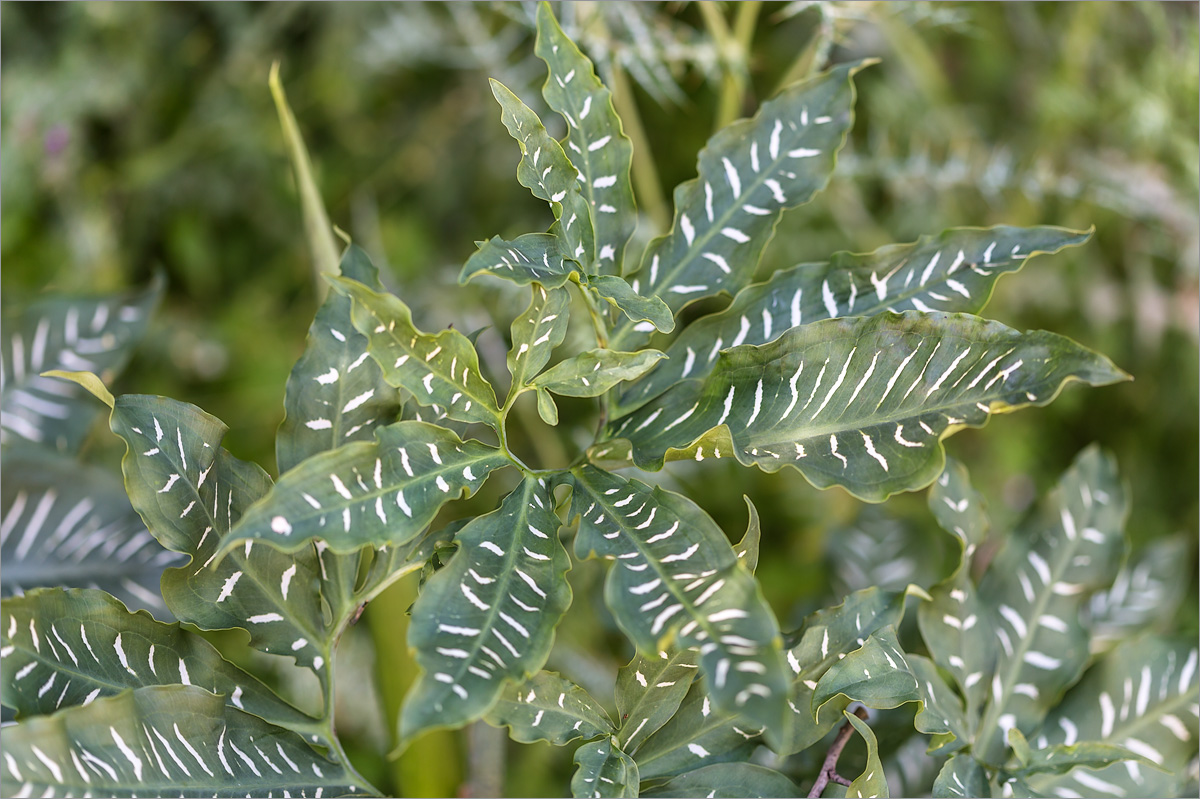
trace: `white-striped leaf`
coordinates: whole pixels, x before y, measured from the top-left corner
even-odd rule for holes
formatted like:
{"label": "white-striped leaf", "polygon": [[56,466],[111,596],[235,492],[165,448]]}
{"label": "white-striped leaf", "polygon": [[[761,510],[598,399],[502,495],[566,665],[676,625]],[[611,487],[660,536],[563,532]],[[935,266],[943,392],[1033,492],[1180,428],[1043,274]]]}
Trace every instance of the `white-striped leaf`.
{"label": "white-striped leaf", "polygon": [[700,646],[700,666],[711,681],[709,690],[717,707],[743,716],[779,735],[784,720],[782,708],[787,689],[778,625],[753,576],[741,565],[721,530],[703,510],[685,497],[586,466],[573,470],[572,516],[581,517],[575,552],[580,558],[595,555],[616,561],[605,584],[605,598],[618,623],[642,653],[656,653],[672,638],[677,647]]}
{"label": "white-striped leaf", "polygon": [[596,77],[592,63],[561,30],[548,4],[538,6],[535,53],[548,65],[549,77],[543,88],[543,95],[548,105],[567,121],[568,133],[565,142],[580,173],[580,189],[590,208],[594,237],[594,264],[585,264],[589,273],[621,274],[625,247],[637,223],[630,174],[632,159],[632,144],[624,134],[611,100],[611,94]]}
{"label": "white-striped leaf", "polygon": [[485,274],[506,279],[520,285],[526,285],[537,282],[548,288],[562,287],[579,267],[573,261],[565,260],[562,250],[563,244],[555,235],[547,233],[523,234],[512,241],[506,241],[497,236],[485,242],[478,243],[476,252],[468,259],[459,275],[459,283],[464,284],[479,275]]}
{"label": "white-striped leaf", "polygon": [[421,333],[413,323],[410,309],[396,296],[375,291],[356,281],[335,277],[330,279],[336,289],[349,295],[353,299],[352,316],[353,324],[368,340],[368,352],[379,365],[387,382],[408,391],[418,404],[439,407],[449,418],[462,422],[481,422],[497,428],[501,425],[494,390],[480,373],[478,354],[470,340],[457,330],[447,329],[435,335]]}
{"label": "white-striped leaf", "polygon": [[1091,233],[1052,227],[1017,228],[1001,226],[990,228],[954,228],[935,236],[923,236],[916,243],[888,245],[868,254],[837,253],[825,264],[801,264],[775,273],[768,281],[750,285],[740,291],[727,308],[694,321],[678,335],[667,351],[671,359],[622,395],[615,414],[627,413],[684,378],[702,377],[714,367],[721,348],[770,342],[792,327],[841,316],[870,316],[887,311],[960,312],[978,314],[985,306],[999,276],[1019,270],[1031,257],[1084,243]]}
{"label": "white-striped leaf", "polygon": [[616,704],[622,727],[615,737],[622,750],[636,756],[639,746],[671,719],[687,694],[698,669],[699,653],[696,649],[673,648],[654,655],[635,654],[632,660],[618,671],[616,687]]}
{"label": "white-striped leaf", "polygon": [[878,749],[878,744],[875,734],[867,722],[852,713],[843,711],[844,716],[852,725],[864,741],[867,751],[867,761],[861,774],[853,780],[846,790],[845,797],[889,797],[889,790]]}
{"label": "white-striped leaf", "polygon": [[634,379],[653,367],[656,362],[665,357],[663,353],[649,349],[631,353],[619,352],[607,349],[595,349],[578,354],[557,364],[539,376],[534,382],[538,387],[563,396],[589,397],[600,396],[621,382]]}
{"label": "white-striped leaf", "polygon": [[[714,371],[702,380],[686,380],[609,427],[609,436],[631,441],[633,461],[641,468],[660,469],[666,457],[733,457],[771,472],[792,464],[816,487],[839,485],[868,502],[929,484],[941,473],[944,455],[940,440],[964,427],[982,427],[993,414],[1051,402],[1068,380],[1104,385],[1128,378],[1107,359],[1064,337],[1042,331],[1022,333],[974,316],[910,313],[830,320],[794,328],[772,343],[723,350]],[[593,456],[605,461],[627,448],[620,441],[595,446]]]}
{"label": "white-striped leaf", "polygon": [[[698,156],[697,178],[679,185],[674,192],[675,215],[670,233],[651,242],[642,260],[635,290],[663,298],[673,313],[696,300],[723,292],[735,293],[751,281],[762,252],[784,210],[807,202],[827,181],[850,126],[854,93],[851,78],[865,63],[840,65],[807,81],[788,88],[764,104],[752,119],[738,121],[713,135]],[[644,326],[626,322],[614,332],[613,347],[636,350],[649,332]]]}
{"label": "white-striped leaf", "polygon": [[49,297],[4,309],[3,346],[0,356],[0,440],[6,447],[23,441],[71,454],[76,452],[97,415],[95,404],[79,386],[41,375],[45,370],[92,371],[109,385],[131,356],[134,347],[145,334],[150,316],[160,301],[166,283],[159,274],[146,289],[107,297]]}
{"label": "white-striped leaf", "polygon": [[751,763],[718,763],[687,772],[672,778],[665,783],[640,794],[644,797],[720,797],[724,799],[761,799],[771,797],[795,797],[801,795],[799,787],[779,771]]}
{"label": "white-striped leaf", "polygon": [[281,550],[294,551],[319,538],[335,553],[352,553],[366,545],[400,546],[414,539],[431,522],[445,503],[473,494],[494,471],[510,463],[507,457],[498,449],[472,439],[465,442],[445,428],[423,422],[403,421],[375,429],[375,442],[358,441],[310,457],[290,471],[221,538],[222,556],[249,541],[261,541]]}
{"label": "white-striped leaf", "polygon": [[1080,620],[1080,611],[1093,591],[1112,583],[1125,548],[1123,529],[1128,502],[1113,459],[1093,446],[1083,451],[1063,476],[1039,514],[1018,531],[991,564],[979,591],[983,603],[994,611],[990,626],[1000,645],[988,703],[974,739],[977,756],[988,762],[999,762],[1004,749],[1003,732],[1013,726],[1027,734],[1034,730],[1068,686],[1076,681],[1089,657],[1088,634]]}
{"label": "white-striped leaf", "polygon": [[589,276],[586,283],[590,289],[621,311],[628,322],[636,322],[664,332],[670,332],[674,329],[675,323],[671,310],[661,299],[655,296],[643,296],[623,278],[612,275]]}
{"label": "white-striped leaf", "polygon": [[928,501],[930,509],[942,528],[956,537],[963,546],[963,567],[967,566],[975,550],[986,536],[990,525],[983,496],[972,487],[965,465],[948,457],[944,470],[929,490]]}
{"label": "white-striped leaf", "polygon": [[914,654],[907,654],[907,661],[916,680],[923,704],[914,721],[917,731],[933,736],[928,748],[929,754],[941,754],[958,750],[969,744],[971,731],[961,698],[945,681],[934,662],[927,658]]}
{"label": "white-striped leaf", "polygon": [[162,547],[150,534],[130,504],[121,481],[110,472],[40,448],[22,447],[6,449],[3,464],[7,476],[0,485],[0,561],[2,565],[1,596],[20,594],[39,586],[64,586],[101,589],[119,598],[126,606],[146,609],[160,618],[171,618],[158,588],[163,569],[181,563],[185,558]]}
{"label": "white-striped leaf", "polygon": [[836,594],[843,595],[875,585],[885,591],[904,590],[908,585],[930,586],[946,574],[948,558],[958,561],[956,549],[941,533],[928,525],[914,524],[889,512],[886,506],[862,505],[856,518],[848,524],[834,526],[827,537],[826,560],[835,578],[833,582]]}
{"label": "white-striped leaf", "polygon": [[8,679],[3,682],[3,703],[17,711],[19,717],[46,714],[146,685],[194,684],[223,696],[227,704],[279,725],[291,728],[314,726],[316,721],[285,702],[255,678],[222,658],[221,654],[202,637],[182,629],[178,623],[166,624],[155,620],[144,612],[130,613],[119,601],[101,591],[85,589],[40,589],[24,596],[4,599],[0,619],[0,652]]}
{"label": "white-striped leaf", "polygon": [[932,793],[932,797],[955,797],[963,799],[972,799],[991,796],[987,778],[983,768],[976,759],[968,754],[954,754],[948,759],[936,778]]}
{"label": "white-striped leaf", "polygon": [[423,672],[407,696],[401,713],[400,736],[406,741],[431,728],[460,726],[484,715],[499,698],[507,682],[521,684],[543,666],[551,648],[555,628],[571,600],[571,589],[564,577],[570,560],[558,537],[559,519],[553,512],[553,502],[543,482],[528,476],[497,510],[474,519],[455,535],[460,550],[426,582],[413,609],[408,641]]}
{"label": "white-striped leaf", "polygon": [[640,782],[637,765],[631,757],[619,749],[610,738],[606,737],[597,742],[585,743],[577,749],[574,758],[577,769],[570,782],[573,797],[591,797],[595,799],[610,797],[637,797]]}
{"label": "white-striped leaf", "polygon": [[1133,553],[1116,577],[1111,587],[1094,594],[1089,603],[1092,637],[1091,647],[1093,652],[1110,648],[1124,638],[1150,628],[1167,629],[1177,618],[1176,612],[1189,583],[1188,573],[1192,565],[1190,536],[1178,535],[1156,541]]}
{"label": "white-striped leaf", "polygon": [[920,701],[917,683],[899,645],[894,627],[889,625],[869,635],[863,645],[831,665],[818,681],[811,702],[812,712],[818,723],[837,720],[846,708],[834,699],[843,698],[877,709],[892,709],[906,703]]}
{"label": "white-striped leaf", "polygon": [[511,739],[524,743],[546,741],[558,747],[579,739],[587,740],[615,732],[615,728],[601,705],[579,686],[553,672],[540,671],[522,685],[510,684],[505,687],[500,698],[484,718],[491,725],[508,727]]}
{"label": "white-striped leaf", "polygon": [[7,796],[96,796],[119,797],[184,795],[230,797],[279,793],[295,796],[348,795],[369,789],[346,772],[341,765],[315,752],[295,733],[225,704],[224,699],[196,686],[147,686],[50,715],[33,718],[5,730],[0,792]]}
{"label": "white-striped leaf", "polygon": [[513,379],[513,391],[518,390],[530,382],[548,363],[553,349],[562,343],[567,333],[570,298],[565,288],[547,288],[534,283],[530,305],[511,325],[512,346],[507,358],[508,367]]}

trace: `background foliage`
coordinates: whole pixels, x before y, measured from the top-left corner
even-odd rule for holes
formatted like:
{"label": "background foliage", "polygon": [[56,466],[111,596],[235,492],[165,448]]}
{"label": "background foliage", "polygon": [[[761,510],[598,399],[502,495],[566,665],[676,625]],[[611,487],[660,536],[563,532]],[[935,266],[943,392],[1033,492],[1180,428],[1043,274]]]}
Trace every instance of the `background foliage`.
{"label": "background foliage", "polygon": [[[422,328],[507,326],[524,296],[488,283],[448,293],[477,239],[539,229],[549,222],[542,205],[512,181],[515,159],[486,80],[500,79],[549,121],[538,94],[544,68],[532,55],[533,4],[4,4],[2,14],[0,253],[6,314],[45,290],[106,291],[146,285],[157,268],[168,276],[165,300],[117,390],[169,395],[197,404],[232,425],[225,446],[274,472],[274,433],[283,414],[282,389],[319,300],[302,229],[300,209],[265,75],[275,58],[311,152],[330,216],[368,250],[389,285],[420,313]],[[842,249],[861,251],[957,225],[1048,224],[1097,229],[1089,244],[1032,263],[1019,277],[1000,281],[988,315],[1016,329],[1045,328],[1085,341],[1134,375],[1136,381],[1097,391],[1069,392],[1048,408],[1008,417],[1003,431],[964,431],[950,446],[988,502],[993,524],[1007,529],[1093,439],[1114,452],[1131,489],[1134,553],[1182,535],[1188,564],[1196,563],[1197,405],[1200,152],[1197,147],[1200,41],[1195,4],[764,3],[757,9],[749,53],[712,18],[716,9],[733,25],[743,11],[700,4],[579,4],[557,11],[615,89],[627,127],[636,106],[657,176],[635,165],[645,240],[657,214],[654,196],[692,175],[695,152],[717,126],[752,109],[811,65],[877,55],[883,62],[860,74],[855,126],[828,190],[784,220],[758,275]],[[931,585],[949,572],[933,558],[910,563],[906,541],[945,547],[918,495],[866,510],[842,491],[818,493],[791,470],[768,476],[724,462],[699,471],[680,464],[663,474],[665,485],[698,498],[724,529],[740,529],[748,494],[764,519],[760,579],[785,628],[851,590],[878,583]],[[343,644],[346,680],[361,687],[380,663],[378,689],[344,690],[338,726],[366,776],[388,791],[452,791],[471,771],[454,753],[510,747],[506,793],[556,794],[572,773],[567,750],[500,742],[488,727],[428,740],[448,765],[432,782],[384,759],[411,664],[395,627],[417,588],[410,578],[374,602]],[[601,602],[575,601],[550,662],[605,698],[629,652]],[[513,444],[554,465],[568,461],[573,443],[544,435],[532,402],[517,406],[527,427]],[[1182,615],[1154,619],[1166,631],[1195,632],[1196,572],[1189,564]],[[602,570],[587,563],[570,573],[577,600],[600,595]],[[857,562],[850,536],[865,536],[897,554],[884,564]],[[112,467],[121,453],[103,434],[85,445],[88,461]],[[504,341],[494,328],[478,338],[483,357],[503,372]],[[561,400],[562,430],[583,407]],[[493,507],[503,487],[487,486],[479,507]],[[289,685],[290,669],[268,676]]]}

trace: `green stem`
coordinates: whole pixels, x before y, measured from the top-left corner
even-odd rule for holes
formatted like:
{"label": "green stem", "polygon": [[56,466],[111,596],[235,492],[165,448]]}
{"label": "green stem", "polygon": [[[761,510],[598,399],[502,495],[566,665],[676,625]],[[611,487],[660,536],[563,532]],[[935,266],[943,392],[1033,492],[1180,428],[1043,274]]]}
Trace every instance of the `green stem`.
{"label": "green stem", "polygon": [[319,734],[329,748],[330,754],[341,763],[353,783],[370,795],[383,796],[382,792],[358,773],[342,745],[336,733],[335,716],[335,671],[336,665],[335,644],[325,650],[326,667],[318,672],[323,695],[323,715],[317,728]]}
{"label": "green stem", "polygon": [[824,5],[819,3],[811,7],[815,9],[820,18],[811,39],[793,62],[776,87],[776,93],[790,85],[806,78],[818,71],[826,62],[833,43],[834,28],[832,18]]}
{"label": "green stem", "polygon": [[716,131],[724,128],[740,116],[748,82],[747,56],[761,4],[758,0],[748,0],[739,4],[733,32],[714,3],[698,3],[706,27],[717,46],[722,68],[722,78],[715,123]]}

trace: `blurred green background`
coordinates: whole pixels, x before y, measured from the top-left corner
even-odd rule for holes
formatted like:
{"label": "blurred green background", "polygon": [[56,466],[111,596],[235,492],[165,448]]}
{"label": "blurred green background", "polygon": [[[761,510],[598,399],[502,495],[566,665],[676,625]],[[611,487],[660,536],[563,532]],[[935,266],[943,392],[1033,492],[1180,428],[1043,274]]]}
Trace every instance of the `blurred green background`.
{"label": "blurred green background", "polygon": [[[452,289],[475,240],[546,229],[551,215],[514,180],[519,151],[501,126],[486,78],[505,82],[557,131],[538,92],[546,72],[533,55],[533,3],[7,3],[0,4],[0,251],[4,304],[16,306],[42,291],[103,292],[146,283],[157,269],[170,280],[166,302],[117,391],[163,394],[200,405],[230,425],[226,447],[274,472],[274,432],[282,416],[283,387],[318,302],[295,186],[266,79],[275,59],[307,142],[331,218],[367,249],[425,329],[493,327],[478,345],[494,373],[504,376],[504,332],[525,298],[493,284]],[[826,192],[784,218],[759,274],[844,249],[863,251],[953,226],[1001,224],[1097,228],[1088,245],[1036,261],[1000,283],[986,314],[1013,327],[1053,329],[1111,356],[1136,381],[1093,391],[1069,387],[1055,403],[958,435],[947,444],[989,500],[994,526],[1007,530],[1088,442],[1114,450],[1134,496],[1129,528],[1136,552],[1170,538],[1183,548],[1183,609],[1158,619],[1164,630],[1196,633],[1200,212],[1200,48],[1196,3],[555,3],[564,27],[595,61],[643,155],[635,168],[644,242],[669,212],[670,189],[695,174],[695,154],[720,121],[750,113],[782,84],[830,64],[874,55],[882,62],[860,74],[856,125]],[[918,493],[867,511],[841,491],[816,492],[794,471],[768,476],[724,463],[670,468],[661,482],[696,497],[736,540],[745,526],[744,493],[756,503],[764,523],[761,580],[786,629],[851,588],[883,579],[931,583],[945,573],[942,543]],[[412,666],[403,655],[403,614],[416,588],[406,582],[372,606],[344,642],[341,728],[365,774],[392,795],[489,790],[473,758],[495,758],[505,744],[486,728],[432,737],[397,765],[386,760],[392,721]],[[602,568],[589,562],[571,573],[576,599],[550,663],[611,703],[611,680],[630,652],[598,601]],[[571,751],[507,744],[507,794],[561,795],[569,780]],[[563,402],[564,448],[587,443],[592,405]],[[523,445],[551,458],[555,447],[529,407]],[[92,459],[115,463],[120,453],[108,436],[94,437]],[[875,556],[865,559],[845,542],[865,534]],[[491,485],[478,502],[494,501],[502,487]]]}

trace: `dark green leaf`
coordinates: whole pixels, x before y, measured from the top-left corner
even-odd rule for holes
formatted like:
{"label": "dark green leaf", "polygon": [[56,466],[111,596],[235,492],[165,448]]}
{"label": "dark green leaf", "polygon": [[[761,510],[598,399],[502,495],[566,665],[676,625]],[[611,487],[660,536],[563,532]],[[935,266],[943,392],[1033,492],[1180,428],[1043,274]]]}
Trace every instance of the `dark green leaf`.
{"label": "dark green leaf", "polygon": [[541,388],[565,396],[589,397],[602,395],[620,382],[634,379],[648,370],[665,355],[657,350],[644,350],[634,353],[617,352],[609,349],[593,349],[579,354],[556,365],[538,377],[534,383]]}
{"label": "dark green leaf", "polygon": [[622,720],[616,739],[622,750],[636,755],[640,745],[666,723],[676,712],[688,691],[698,668],[699,653],[696,649],[674,649],[670,652],[665,651],[654,655],[635,654],[634,658],[618,672],[616,687],[616,703],[618,715]]}
{"label": "dark green leaf", "polygon": [[574,758],[577,769],[571,781],[571,788],[573,797],[592,797],[599,799],[606,797],[637,797],[639,784],[638,767],[632,758],[614,745],[611,739],[607,737],[597,742],[586,743],[577,749]]}
{"label": "dark green leaf", "polygon": [[574,262],[564,260],[562,249],[563,244],[556,235],[545,233],[532,233],[520,236],[510,242],[495,236],[490,240],[479,244],[477,250],[467,261],[459,275],[459,283],[464,284],[478,275],[485,274],[505,279],[520,285],[526,285],[536,282],[548,288],[562,287],[578,267]]}
{"label": "dark green leaf", "polygon": [[734,715],[717,710],[712,703],[704,680],[694,682],[677,711],[660,729],[639,746],[636,758],[642,778],[646,780],[682,774],[709,764],[746,759],[758,744],[760,729],[748,726]]}
{"label": "dark green leaf", "polygon": [[959,797],[966,799],[991,796],[989,785],[982,766],[970,754],[954,754],[946,761],[933,786],[933,797]]}
{"label": "dark green leaf", "polygon": [[512,348],[508,355],[508,367],[513,379],[513,390],[518,390],[530,382],[548,363],[552,350],[564,341],[568,328],[569,294],[565,288],[548,289],[536,284],[532,286],[532,298],[529,307],[513,323],[511,328]]}
{"label": "dark green leaf", "polygon": [[615,728],[604,709],[583,689],[555,673],[541,671],[521,685],[510,684],[505,687],[498,701],[484,718],[489,723],[495,726],[509,726],[511,739],[524,743],[546,740],[557,747],[581,738],[586,740],[614,733]]}
{"label": "dark green leaf", "polygon": [[753,763],[720,763],[702,767],[674,777],[664,784],[642,794],[643,797],[693,797],[697,796],[737,798],[796,797],[802,795],[798,786],[780,772]]}
{"label": "dark green leaf", "polygon": [[614,275],[589,276],[586,285],[598,295],[619,309],[629,321],[638,323],[635,329],[657,330],[670,333],[674,328],[675,324],[670,308],[659,298],[642,296],[638,291],[622,278]]}
{"label": "dark green leaf", "polygon": [[[899,646],[894,628],[890,624],[870,635],[862,646],[831,665],[818,681],[811,700],[813,713],[819,723],[828,718],[822,712],[828,702],[839,695],[877,709],[891,709],[906,703],[920,700],[917,683]],[[834,721],[844,708],[835,708]]]}

